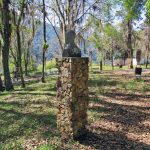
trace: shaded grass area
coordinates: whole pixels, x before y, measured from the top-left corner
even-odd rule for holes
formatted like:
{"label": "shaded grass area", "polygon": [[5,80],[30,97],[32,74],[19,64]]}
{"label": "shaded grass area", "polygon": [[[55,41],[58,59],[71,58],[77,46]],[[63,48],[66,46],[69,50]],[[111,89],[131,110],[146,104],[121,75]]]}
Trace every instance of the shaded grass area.
{"label": "shaded grass area", "polygon": [[[150,131],[150,128],[142,123],[149,118],[150,110],[150,106],[129,105],[130,101],[135,102],[145,102],[150,96],[147,92],[150,92],[149,79],[134,80],[134,78],[116,77],[103,74],[95,73],[97,74],[90,74],[89,79],[90,104],[88,112],[89,123],[88,128],[89,131],[86,137],[80,139],[80,144],[77,142],[67,145],[66,149],[70,150],[81,149],[90,150],[94,149],[105,150],[112,150],[116,149],[123,150],[137,150],[150,149],[148,144],[129,137],[128,133],[141,134]],[[62,149],[60,140],[60,136],[57,129],[56,120],[57,109],[56,90],[56,77],[47,77],[47,83],[42,83],[37,80],[28,82],[26,88],[22,89],[19,85],[14,86],[16,91],[0,93],[0,150],[13,150],[30,149],[49,150]]]}
{"label": "shaded grass area", "polygon": [[[56,89],[55,84],[56,79],[50,78],[49,78],[47,82],[48,83],[43,84],[39,82],[34,82],[28,83],[25,89],[20,88],[22,87],[16,86],[15,88],[16,90],[8,93],[6,92],[0,94],[0,145],[0,149],[5,150],[12,150],[12,149],[16,150],[27,149],[31,146],[31,148],[36,147],[38,148],[40,144],[39,143],[42,142],[47,144],[47,140],[51,141],[51,139],[57,138],[59,134],[58,134],[56,122],[56,116],[57,110],[55,106],[56,101],[55,100]],[[33,142],[38,140],[39,142],[37,143]],[[33,145],[35,143],[34,147]]]}
{"label": "shaded grass area", "polygon": [[115,91],[121,92],[132,93],[139,92],[140,94],[144,94],[145,92],[150,91],[150,87],[148,83],[149,83],[149,80],[147,79],[142,78],[140,79],[136,79],[133,77],[128,77],[124,76],[120,77],[120,75],[117,79],[117,75],[115,75],[116,77],[115,78],[108,74],[106,75],[95,73],[97,74],[92,74],[90,77],[89,83],[90,91],[93,91],[99,94],[109,93],[113,91],[113,92],[117,93]]}

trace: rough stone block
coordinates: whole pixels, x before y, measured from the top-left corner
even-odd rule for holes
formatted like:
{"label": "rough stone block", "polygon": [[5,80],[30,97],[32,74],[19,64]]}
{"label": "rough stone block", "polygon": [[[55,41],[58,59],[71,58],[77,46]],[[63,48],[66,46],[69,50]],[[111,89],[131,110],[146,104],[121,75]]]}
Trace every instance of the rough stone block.
{"label": "rough stone block", "polygon": [[57,124],[59,131],[60,131],[62,140],[68,141],[72,139],[75,139],[85,134],[86,130],[85,131],[85,127],[87,124],[87,112],[89,96],[88,87],[88,65],[89,59],[87,58],[79,58],[73,57],[75,58],[65,58],[57,59],[59,71],[59,75],[57,85],[58,111],[57,120]]}

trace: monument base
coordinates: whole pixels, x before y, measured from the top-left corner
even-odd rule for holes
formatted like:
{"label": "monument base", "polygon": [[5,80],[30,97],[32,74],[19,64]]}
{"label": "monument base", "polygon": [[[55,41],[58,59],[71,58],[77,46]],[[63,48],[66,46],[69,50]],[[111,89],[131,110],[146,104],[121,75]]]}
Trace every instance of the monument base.
{"label": "monument base", "polygon": [[86,133],[86,129],[85,127],[87,124],[87,112],[89,96],[88,95],[88,65],[89,59],[87,58],[79,58],[73,57],[75,58],[62,58],[57,60],[58,64],[59,71],[59,75],[57,84],[58,90],[57,89],[58,107],[57,124],[59,131],[60,131],[62,140],[68,141],[74,139],[76,139],[82,136]]}

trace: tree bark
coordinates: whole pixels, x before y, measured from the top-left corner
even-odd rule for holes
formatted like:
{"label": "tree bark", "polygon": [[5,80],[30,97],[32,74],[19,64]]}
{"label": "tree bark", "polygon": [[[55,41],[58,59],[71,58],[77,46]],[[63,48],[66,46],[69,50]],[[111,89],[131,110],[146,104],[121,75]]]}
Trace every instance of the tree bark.
{"label": "tree bark", "polygon": [[3,89],[3,83],[1,77],[0,78],[0,90],[2,93]]}
{"label": "tree bark", "polygon": [[28,76],[28,66],[30,59],[30,51],[31,41],[28,41],[28,46],[26,50],[25,52],[24,50],[24,62],[25,72],[25,76]]}
{"label": "tree bark", "polygon": [[112,70],[114,70],[114,66],[113,57],[112,58]]}
{"label": "tree bark", "polygon": [[10,76],[9,63],[9,58],[10,42],[11,32],[10,17],[9,5],[10,1],[9,0],[5,1],[7,0],[3,0],[3,6],[2,15],[3,29],[4,27],[3,32],[3,38],[4,44],[2,50],[2,60],[3,64],[4,76],[5,87],[7,91],[13,90],[14,89],[13,86],[12,81]]}
{"label": "tree bark", "polygon": [[[47,42],[46,39],[46,18],[45,5],[45,0],[43,0],[43,30],[44,42],[44,46]],[[42,60],[42,78],[41,79],[42,83],[45,83],[45,52],[46,50],[43,45],[43,49]]]}
{"label": "tree bark", "polygon": [[112,70],[114,70],[114,66],[113,53],[114,53],[112,49],[112,58],[111,56],[112,62],[111,60],[112,64]]}
{"label": "tree bark", "polygon": [[25,87],[25,84],[23,75],[22,62],[22,58],[21,45],[20,32],[19,26],[17,26],[17,38],[18,52],[18,62],[20,75],[21,79],[21,83],[23,88]]}
{"label": "tree bark", "polygon": [[147,53],[147,55],[146,66],[146,70],[148,67],[149,61],[149,57]]}
{"label": "tree bark", "polygon": [[103,64],[101,59],[100,64],[100,69],[102,72],[103,68]]}
{"label": "tree bark", "polygon": [[27,54],[25,52],[24,57],[24,62],[25,72],[25,76],[28,76],[28,70],[29,58],[29,54],[28,53],[29,53],[27,49]]}
{"label": "tree bark", "polygon": [[133,67],[133,54],[132,41],[132,20],[129,20],[127,24],[128,24],[128,36],[127,45],[129,53],[130,59],[131,59],[130,66],[131,70]]}
{"label": "tree bark", "polygon": [[146,33],[147,31],[146,36],[147,34],[146,47],[147,52],[146,61],[146,70],[148,68],[149,60],[150,44],[149,45],[150,40],[150,26],[148,25],[146,29]]}

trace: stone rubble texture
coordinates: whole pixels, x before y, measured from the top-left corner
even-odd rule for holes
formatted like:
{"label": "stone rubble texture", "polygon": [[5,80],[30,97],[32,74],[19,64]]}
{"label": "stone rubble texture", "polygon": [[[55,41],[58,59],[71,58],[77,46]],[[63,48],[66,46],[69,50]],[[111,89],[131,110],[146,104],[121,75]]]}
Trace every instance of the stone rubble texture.
{"label": "stone rubble texture", "polygon": [[57,90],[58,106],[57,125],[58,129],[60,132],[62,140],[68,141],[71,140],[78,138],[86,133],[87,117],[87,111],[89,98],[88,85],[88,65],[89,59],[87,58],[77,58],[73,57],[75,58],[65,58],[57,59],[57,63],[59,70],[59,75],[57,85]]}

